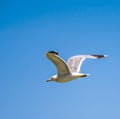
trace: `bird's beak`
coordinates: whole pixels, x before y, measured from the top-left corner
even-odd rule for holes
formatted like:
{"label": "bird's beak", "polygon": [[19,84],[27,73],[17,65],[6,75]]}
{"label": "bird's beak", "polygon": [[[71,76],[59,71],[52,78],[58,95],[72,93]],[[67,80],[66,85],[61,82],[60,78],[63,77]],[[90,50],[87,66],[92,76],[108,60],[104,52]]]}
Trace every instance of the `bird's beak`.
{"label": "bird's beak", "polygon": [[45,81],[48,82],[52,81],[53,80],[49,79],[47,80]]}

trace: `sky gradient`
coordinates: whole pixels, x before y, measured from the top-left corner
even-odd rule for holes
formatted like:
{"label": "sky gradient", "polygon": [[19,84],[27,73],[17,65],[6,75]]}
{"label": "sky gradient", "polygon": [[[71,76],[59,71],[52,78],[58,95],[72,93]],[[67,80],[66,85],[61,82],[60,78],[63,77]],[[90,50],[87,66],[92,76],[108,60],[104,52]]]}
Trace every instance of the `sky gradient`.
{"label": "sky gradient", "polygon": [[[120,119],[120,78],[119,74],[120,68],[120,4],[119,0],[109,0],[111,1],[103,0],[99,1],[91,0],[78,1],[78,0],[71,1],[65,0],[53,0],[35,1],[29,0],[14,1],[16,0],[8,1],[0,1],[0,73],[0,119],[107,119]],[[109,58],[97,60],[86,59],[81,68],[81,73],[90,73],[91,75],[85,78],[78,79],[67,83],[58,83],[52,82],[48,83],[44,82],[53,75],[57,73],[55,66],[46,58],[46,52],[50,50],[58,51],[60,56],[67,61],[70,56],[82,54],[102,54],[109,55]]]}

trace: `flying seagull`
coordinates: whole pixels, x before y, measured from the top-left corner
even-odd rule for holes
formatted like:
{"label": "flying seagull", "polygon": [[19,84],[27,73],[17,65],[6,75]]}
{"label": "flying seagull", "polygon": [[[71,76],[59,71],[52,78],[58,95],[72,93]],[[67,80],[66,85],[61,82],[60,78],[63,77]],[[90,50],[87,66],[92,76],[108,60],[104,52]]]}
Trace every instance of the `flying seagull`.
{"label": "flying seagull", "polygon": [[55,65],[57,69],[57,75],[55,75],[48,79],[46,82],[52,81],[59,82],[66,82],[79,78],[85,77],[89,75],[90,74],[84,74],[78,72],[80,72],[80,68],[83,62],[86,58],[96,59],[105,58],[108,56],[106,55],[78,55],[71,57],[68,59],[68,63],[66,62],[61,58],[59,56],[58,52],[52,51],[50,51],[46,53],[47,58],[51,60]]}

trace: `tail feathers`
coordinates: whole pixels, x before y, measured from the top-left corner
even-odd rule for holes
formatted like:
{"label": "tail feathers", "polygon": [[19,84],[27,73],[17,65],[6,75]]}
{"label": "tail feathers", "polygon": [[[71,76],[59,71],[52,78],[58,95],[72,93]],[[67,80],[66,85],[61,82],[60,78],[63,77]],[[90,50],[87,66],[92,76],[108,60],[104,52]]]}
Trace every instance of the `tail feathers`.
{"label": "tail feathers", "polygon": [[86,77],[90,75],[91,74],[81,74],[80,77]]}

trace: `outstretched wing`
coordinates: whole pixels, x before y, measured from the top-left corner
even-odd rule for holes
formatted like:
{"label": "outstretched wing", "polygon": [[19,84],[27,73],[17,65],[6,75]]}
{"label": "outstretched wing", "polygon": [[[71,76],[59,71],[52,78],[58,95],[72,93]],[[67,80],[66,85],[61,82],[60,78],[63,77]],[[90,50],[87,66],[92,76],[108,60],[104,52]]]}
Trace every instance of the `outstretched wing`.
{"label": "outstretched wing", "polygon": [[66,62],[58,56],[58,53],[54,51],[50,51],[46,53],[46,55],[55,65],[57,69],[58,73],[58,75],[62,75],[70,73],[69,67],[68,66]]}
{"label": "outstretched wing", "polygon": [[68,59],[68,65],[70,69],[71,72],[80,72],[80,68],[83,62],[86,58],[97,59],[104,58],[108,56],[106,55],[79,55],[71,57]]}

